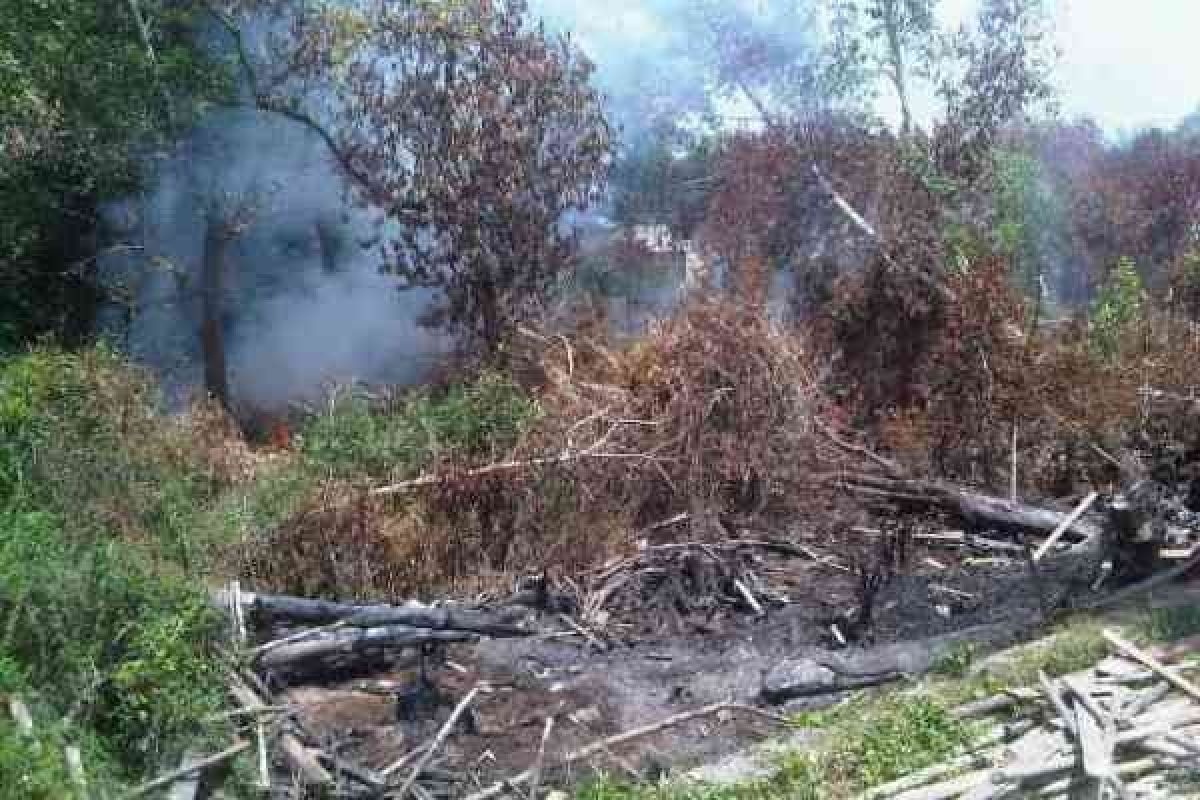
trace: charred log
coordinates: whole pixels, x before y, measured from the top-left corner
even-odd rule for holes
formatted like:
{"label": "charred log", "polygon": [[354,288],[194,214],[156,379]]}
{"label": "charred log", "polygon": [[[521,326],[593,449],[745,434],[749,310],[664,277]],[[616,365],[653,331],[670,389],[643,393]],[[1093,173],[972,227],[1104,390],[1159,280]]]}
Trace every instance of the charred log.
{"label": "charred log", "polygon": [[[417,605],[396,606],[382,605],[356,605],[324,600],[277,595],[241,593],[242,608],[250,613],[255,623],[262,627],[280,621],[291,625],[322,625],[335,623],[354,628],[375,628],[387,626],[406,626],[438,631],[457,631],[492,636],[525,636],[530,632],[515,624],[513,613],[441,608]],[[229,607],[228,592],[218,591],[214,599],[219,608]]]}

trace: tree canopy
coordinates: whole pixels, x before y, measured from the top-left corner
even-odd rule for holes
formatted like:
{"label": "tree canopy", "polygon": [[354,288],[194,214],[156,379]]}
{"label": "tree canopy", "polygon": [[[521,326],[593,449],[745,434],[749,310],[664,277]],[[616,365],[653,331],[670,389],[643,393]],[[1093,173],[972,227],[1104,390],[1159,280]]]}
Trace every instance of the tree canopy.
{"label": "tree canopy", "polygon": [[203,100],[223,97],[228,87],[224,71],[197,47],[192,33],[202,11],[195,4],[142,0],[2,0],[0,12],[6,23],[0,27],[0,190],[0,302],[6,310],[0,321],[0,349],[44,331],[70,336],[85,333],[93,290],[88,274],[98,200],[130,188],[137,178],[135,150],[185,122]]}
{"label": "tree canopy", "polygon": [[[379,4],[355,9],[300,2],[253,2],[231,7],[222,18],[237,41],[258,105],[302,121],[322,133],[358,199],[381,210],[390,223],[381,256],[406,286],[436,288],[442,298],[427,320],[492,348],[502,335],[507,320],[569,263],[573,240],[561,224],[565,212],[583,209],[600,194],[609,162],[610,139],[599,96],[590,83],[593,67],[567,37],[557,37],[529,24],[525,2]],[[266,58],[252,59],[247,44],[254,20],[264,15],[284,34],[271,37]]]}

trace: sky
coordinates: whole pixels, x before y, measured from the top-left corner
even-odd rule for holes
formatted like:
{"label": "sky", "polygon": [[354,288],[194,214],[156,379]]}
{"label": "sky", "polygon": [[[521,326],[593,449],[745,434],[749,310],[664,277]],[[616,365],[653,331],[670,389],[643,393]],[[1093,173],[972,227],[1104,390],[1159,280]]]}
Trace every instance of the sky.
{"label": "sky", "polygon": [[[1200,107],[1200,47],[1196,47],[1196,34],[1200,29],[1200,0],[1051,0],[1061,58],[1053,78],[1060,91],[1060,106],[1066,117],[1091,116],[1111,133],[1117,134],[1151,126],[1175,126],[1183,116]],[[555,24],[572,29],[576,39],[598,63],[600,84],[619,86],[644,73],[642,66],[664,48],[672,30],[672,19],[688,0],[533,0],[534,11],[548,17]],[[939,14],[945,27],[955,27],[973,14],[977,0],[939,0]],[[929,116],[933,107],[932,97],[914,101],[918,117]],[[896,110],[885,91],[879,111],[886,117],[895,117]],[[752,3],[756,0],[728,0],[732,3]]]}

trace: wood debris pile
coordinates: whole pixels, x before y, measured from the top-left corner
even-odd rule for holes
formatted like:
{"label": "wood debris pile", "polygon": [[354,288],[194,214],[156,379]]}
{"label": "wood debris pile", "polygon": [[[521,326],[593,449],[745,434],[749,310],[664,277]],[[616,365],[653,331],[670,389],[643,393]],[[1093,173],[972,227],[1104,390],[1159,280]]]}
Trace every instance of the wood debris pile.
{"label": "wood debris pile", "polygon": [[614,625],[638,621],[638,633],[683,632],[693,629],[706,630],[720,618],[743,614],[761,617],[771,609],[789,604],[791,584],[803,576],[787,564],[795,557],[804,561],[803,568],[828,559],[810,547],[780,539],[766,538],[730,538],[723,541],[652,544],[642,541],[635,554],[613,559],[581,580],[564,582],[574,597],[582,624],[596,631],[604,631]]}
{"label": "wood debris pile", "polygon": [[[440,766],[435,756],[447,737],[460,726],[472,724],[468,715],[471,702],[485,687],[478,687],[462,697],[433,739],[397,757],[384,768],[371,768],[354,762],[339,751],[341,744],[313,731],[289,703],[288,685],[297,681],[314,682],[380,668],[406,655],[419,661],[423,679],[426,658],[441,660],[439,649],[450,643],[472,642],[483,636],[502,637],[525,636],[531,632],[513,622],[514,615],[469,609],[432,607],[417,604],[357,606],[327,601],[243,592],[236,583],[214,594],[214,603],[230,612],[233,643],[247,658],[229,671],[227,684],[234,707],[226,714],[240,723],[243,738],[221,753],[208,758],[185,757],[183,763],[141,788],[140,793],[170,786],[172,799],[189,800],[196,796],[199,775],[252,747],[256,754],[258,787],[272,797],[305,797],[315,790],[322,797],[349,798],[415,797],[421,799],[452,796],[461,776]],[[406,688],[415,703],[433,706],[444,702],[433,685],[422,684],[414,687],[390,687],[398,714],[402,709]],[[253,640],[270,639],[255,646]]]}
{"label": "wood debris pile", "polygon": [[954,715],[965,720],[999,715],[1004,719],[975,743],[972,752],[864,793],[858,800],[1006,800],[1010,798],[1124,798],[1150,800],[1200,796],[1200,689],[1185,675],[1200,666],[1194,655],[1199,641],[1187,640],[1159,653],[1148,652],[1106,630],[1113,654],[1086,671],[1052,679],[1040,673],[1040,687],[1016,689],[954,709]]}

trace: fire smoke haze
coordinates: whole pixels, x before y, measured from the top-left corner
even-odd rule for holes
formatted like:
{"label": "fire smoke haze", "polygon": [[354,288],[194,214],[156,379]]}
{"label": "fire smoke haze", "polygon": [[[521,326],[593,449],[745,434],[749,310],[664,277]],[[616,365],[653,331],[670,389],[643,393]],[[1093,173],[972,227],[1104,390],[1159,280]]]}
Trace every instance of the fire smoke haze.
{"label": "fire smoke haze", "polygon": [[[1052,4],[1056,43],[1062,55],[1053,78],[1061,93],[1060,106],[1066,117],[1089,116],[1114,135],[1152,126],[1172,127],[1200,106],[1200,49],[1195,46],[1196,31],[1200,31],[1200,4],[1192,0],[1151,0],[1134,6],[1124,0],[1058,0]],[[686,0],[608,0],[602,4],[585,0],[534,0],[532,10],[558,29],[569,30],[598,65],[599,81],[619,105],[636,94],[640,86],[679,78],[680,21],[690,5]],[[953,28],[970,20],[977,7],[976,0],[941,0],[937,9],[944,28]],[[915,98],[917,116],[928,122],[936,112],[932,96]],[[878,111],[887,119],[896,119],[899,112],[889,92],[881,92]],[[686,81],[676,85],[681,92],[694,93],[704,88]],[[731,4],[753,9],[759,5],[756,0],[730,0]],[[737,114],[750,110],[737,107]]]}
{"label": "fire smoke haze", "polygon": [[[157,369],[177,395],[200,384],[196,298],[206,207],[216,200],[255,202],[253,222],[230,252],[234,289],[241,299],[228,320],[229,359],[235,399],[253,407],[277,407],[296,397],[315,394],[330,381],[404,382],[418,379],[447,343],[415,323],[430,296],[398,291],[390,278],[378,274],[377,242],[371,242],[371,224],[344,204],[344,185],[319,141],[290,122],[248,111],[217,114],[173,151],[155,159],[153,179],[141,195],[113,205],[108,214],[108,244],[118,245],[99,263],[103,276],[126,289],[130,302],[107,309],[106,328],[118,330],[132,355]],[[1173,127],[1200,105],[1200,51],[1192,42],[1200,24],[1200,1],[1152,0],[1134,8],[1124,0],[1058,0],[1053,10],[1060,60],[1054,75],[1064,117],[1091,116],[1115,137],[1147,126]],[[713,89],[695,42],[696,0],[532,0],[531,12],[552,30],[568,32],[597,65],[596,82],[608,99],[608,109],[628,140],[649,123],[705,109]],[[800,51],[821,46],[809,25],[799,20],[774,19],[766,28],[775,37]],[[938,5],[943,28],[955,28],[972,18],[977,0],[942,0]],[[744,99],[728,96],[716,102],[716,110],[725,115],[754,116]],[[934,97],[914,94],[917,120],[928,123],[936,112]],[[891,121],[898,117],[892,93],[881,87],[877,111]],[[727,7],[755,18],[763,6],[759,0],[727,0]]]}

